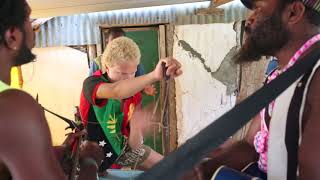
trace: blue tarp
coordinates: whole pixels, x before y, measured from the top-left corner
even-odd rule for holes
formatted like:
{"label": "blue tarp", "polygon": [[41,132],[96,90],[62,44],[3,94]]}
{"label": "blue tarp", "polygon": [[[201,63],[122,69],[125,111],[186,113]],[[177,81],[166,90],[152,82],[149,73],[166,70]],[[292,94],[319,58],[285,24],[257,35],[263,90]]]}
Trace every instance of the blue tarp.
{"label": "blue tarp", "polygon": [[121,170],[111,169],[113,170],[109,169],[111,170],[107,170],[108,174],[106,177],[100,177],[99,180],[131,180],[133,179],[142,173],[143,173],[143,171],[131,170]]}

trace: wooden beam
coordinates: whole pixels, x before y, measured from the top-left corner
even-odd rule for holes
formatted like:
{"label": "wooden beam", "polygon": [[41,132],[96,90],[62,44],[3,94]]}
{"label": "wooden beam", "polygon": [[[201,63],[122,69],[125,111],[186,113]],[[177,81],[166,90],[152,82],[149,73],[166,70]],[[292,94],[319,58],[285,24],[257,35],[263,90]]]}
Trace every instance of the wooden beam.
{"label": "wooden beam", "polygon": [[95,60],[93,59],[97,58],[97,50],[96,45],[87,45],[87,51],[88,65],[89,69],[90,67],[90,61]]}
{"label": "wooden beam", "polygon": [[[177,149],[178,143],[177,123],[176,104],[176,95],[175,80],[171,79],[168,84],[169,86],[169,92],[168,96],[169,106],[169,111],[168,115],[169,123],[169,140],[170,138],[169,147],[169,151],[171,152]],[[172,58],[173,54],[174,36],[174,25],[166,25],[166,55]]]}
{"label": "wooden beam", "polygon": [[165,58],[167,56],[166,53],[166,38],[165,25],[159,25],[159,41],[158,39],[159,43],[159,52],[160,58]]}
{"label": "wooden beam", "polygon": [[[102,0],[86,1],[80,0],[69,1],[53,0],[49,1],[31,0],[28,1],[33,10],[31,16],[31,17],[36,18],[47,17],[64,16],[77,14],[84,13],[96,12],[116,10],[126,9],[139,8],[158,6],[179,4],[186,3],[192,3],[196,0],[131,0],[127,1],[123,0]],[[206,0],[199,0],[204,1]]]}
{"label": "wooden beam", "polygon": [[217,7],[230,2],[234,0],[212,0],[211,2],[211,6],[212,5],[215,7]]}
{"label": "wooden beam", "polygon": [[[170,134],[169,129],[163,127],[168,127],[169,120],[167,114],[164,113],[165,110],[166,112],[168,107],[164,104],[165,100],[165,95],[166,93],[167,85],[166,81],[162,80],[160,82],[160,112],[159,114],[160,118],[160,122],[162,126],[162,145],[163,154],[166,155],[169,153],[169,141]],[[164,58],[167,56],[166,53],[166,38],[165,25],[159,25],[159,36],[158,40],[159,44],[159,55],[160,59]]]}
{"label": "wooden beam", "polygon": [[169,23],[167,22],[163,22],[159,23],[153,23],[137,24],[101,24],[99,27],[103,29],[106,28],[116,27],[125,28],[131,28],[138,27],[136,28],[149,27],[159,27],[160,25],[164,25]]}
{"label": "wooden beam", "polygon": [[222,10],[224,9],[218,8],[218,7],[222,5],[230,2],[234,0],[211,0],[211,3],[209,7],[207,8],[202,8],[198,10],[197,10],[196,14],[199,15],[222,15],[224,11]]}
{"label": "wooden beam", "polygon": [[207,8],[202,8],[196,11],[196,15],[223,15],[224,12],[223,9],[218,8],[214,7],[209,6],[211,7]]}
{"label": "wooden beam", "polygon": [[90,59],[91,60],[95,59],[97,56],[97,50],[96,45],[87,45],[87,50],[88,56]]}

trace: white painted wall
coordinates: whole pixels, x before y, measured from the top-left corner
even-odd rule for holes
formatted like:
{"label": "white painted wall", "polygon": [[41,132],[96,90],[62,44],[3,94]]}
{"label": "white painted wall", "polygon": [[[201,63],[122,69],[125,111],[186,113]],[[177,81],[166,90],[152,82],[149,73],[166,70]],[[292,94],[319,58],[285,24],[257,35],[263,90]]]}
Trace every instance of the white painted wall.
{"label": "white painted wall", "polygon": [[234,95],[226,96],[226,86],[221,82],[214,78],[205,70],[204,66],[198,58],[192,56],[179,45],[178,41],[183,40],[189,44],[195,50],[200,53],[205,60],[205,64],[210,68],[212,72],[216,71],[222,63],[222,61],[232,47],[236,46],[236,34],[233,28],[233,24],[209,24],[207,25],[190,25],[176,26],[175,30],[174,51],[174,56],[182,62],[184,74],[176,80],[176,93],[177,107],[178,129],[178,144],[180,145],[234,106],[236,98]]}
{"label": "white painted wall", "polygon": [[[36,48],[32,50],[37,56],[36,62],[35,62],[22,66],[22,70],[24,81],[23,89],[35,97],[38,92],[39,96],[39,103],[50,110],[70,119],[74,120],[73,111],[73,107],[80,104],[79,103],[83,80],[87,77],[88,73],[87,57],[86,54],[68,47],[54,47],[50,48]],[[53,115],[46,113],[46,117],[50,128],[54,145],[58,145],[62,143],[65,138],[66,131],[64,130],[67,124]]]}

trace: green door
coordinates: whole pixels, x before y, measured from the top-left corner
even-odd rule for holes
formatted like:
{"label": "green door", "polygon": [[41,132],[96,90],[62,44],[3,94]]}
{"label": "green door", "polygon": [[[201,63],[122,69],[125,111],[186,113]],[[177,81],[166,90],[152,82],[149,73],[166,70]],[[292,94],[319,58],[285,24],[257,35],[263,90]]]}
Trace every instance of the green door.
{"label": "green door", "polygon": [[[146,27],[148,28],[125,28],[126,32],[126,36],[134,40],[138,45],[140,49],[141,53],[141,59],[140,64],[142,64],[145,73],[148,73],[152,71],[155,67],[159,60],[158,34],[158,30],[155,28],[150,28]],[[159,132],[158,128],[154,128],[152,133],[151,136],[145,138],[145,144],[149,146],[153,149],[160,153],[162,153],[162,133],[161,129]],[[157,101],[157,100],[159,96],[159,83],[155,83],[157,84],[154,84],[157,90],[157,92],[156,96],[150,96],[143,94],[143,98],[142,103],[143,106],[149,103]],[[155,127],[157,126],[152,126]]]}

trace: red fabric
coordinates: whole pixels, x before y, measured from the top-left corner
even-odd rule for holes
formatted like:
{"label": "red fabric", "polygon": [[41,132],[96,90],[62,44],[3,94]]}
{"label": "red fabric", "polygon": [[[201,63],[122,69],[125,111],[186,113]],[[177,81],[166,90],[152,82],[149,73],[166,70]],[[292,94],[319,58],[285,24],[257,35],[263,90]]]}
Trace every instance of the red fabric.
{"label": "red fabric", "polygon": [[[84,90],[82,90],[80,98],[80,102],[79,109],[82,119],[82,124],[83,122],[84,127],[86,127],[88,121],[88,117],[91,104],[90,103],[85,97],[83,91]],[[100,85],[104,83],[100,83],[96,85],[93,91],[91,96],[92,98],[92,102],[96,105],[100,107],[102,107],[107,104],[107,99],[105,100],[103,100],[99,103],[96,102],[96,93]],[[102,76],[102,72],[101,70],[97,70],[92,76]]]}
{"label": "red fabric", "polygon": [[90,108],[90,104],[85,97],[82,91],[81,93],[80,102],[79,109],[82,119],[83,126],[86,127],[88,120],[88,116]]}
{"label": "red fabric", "polygon": [[94,104],[92,105],[95,105],[101,108],[102,107],[106,105],[108,101],[106,100],[108,99],[99,99],[100,102],[98,104],[96,100],[97,100],[96,96],[98,88],[103,84],[105,83],[100,83],[96,85],[93,91],[91,97],[92,97],[92,101]]}
{"label": "red fabric", "polygon": [[[97,103],[96,101],[96,97],[97,91],[100,85],[104,84],[105,82],[104,83],[100,83],[96,85],[92,93],[92,100],[96,106],[101,107],[105,106],[107,103],[107,99],[102,100],[101,98],[101,101],[103,102]],[[99,76],[99,77],[103,75],[102,71],[100,70],[96,71],[93,75],[94,76]]]}
{"label": "red fabric", "polygon": [[122,126],[121,130],[123,135],[127,137],[129,136],[130,131],[129,124],[128,115],[130,108],[130,104],[134,104],[134,107],[138,107],[136,106],[140,105],[142,98],[142,94],[139,92],[132,97],[125,100],[123,106],[123,111],[124,115],[123,119]]}
{"label": "red fabric", "polygon": [[116,164],[112,164],[110,168],[111,169],[121,169],[123,167],[120,165]]}

